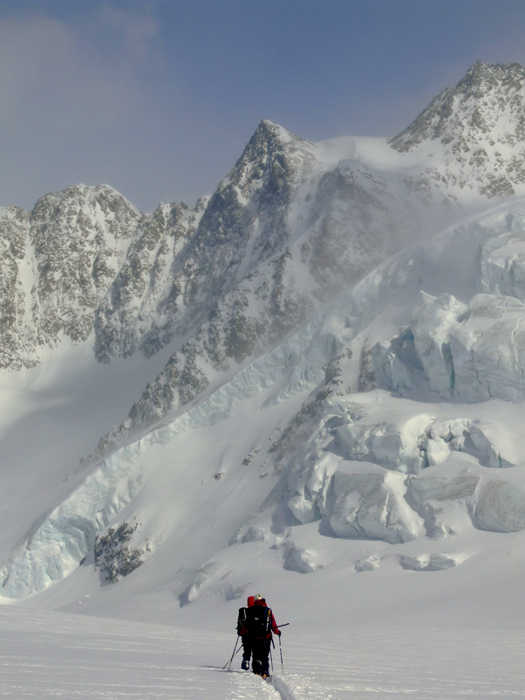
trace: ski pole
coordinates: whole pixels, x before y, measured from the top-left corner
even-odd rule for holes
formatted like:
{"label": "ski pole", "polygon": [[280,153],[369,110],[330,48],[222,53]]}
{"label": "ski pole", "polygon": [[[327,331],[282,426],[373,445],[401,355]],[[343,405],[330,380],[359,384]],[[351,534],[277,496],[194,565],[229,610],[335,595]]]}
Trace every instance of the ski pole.
{"label": "ski pole", "polygon": [[279,629],[285,626],[289,626],[291,624],[289,623],[285,623],[281,625],[277,625],[278,630]]}
{"label": "ski pole", "polygon": [[281,636],[279,635],[280,653],[282,670],[282,674],[284,677],[284,671],[283,658],[282,651]]}
{"label": "ski pole", "polygon": [[[242,645],[241,644],[235,653],[234,656],[235,656],[241,651],[242,647]],[[228,668],[228,672],[230,670],[230,666],[231,666],[232,658],[230,661],[230,665]]]}
{"label": "ski pole", "polygon": [[230,670],[231,664],[236,653],[237,645],[240,637],[238,635],[237,637],[232,655],[229,661],[222,667],[224,671],[227,665],[228,667],[228,671]]}
{"label": "ski pole", "polygon": [[273,658],[272,654],[271,649],[270,647],[270,660],[272,672],[273,675],[274,666],[273,668]]}

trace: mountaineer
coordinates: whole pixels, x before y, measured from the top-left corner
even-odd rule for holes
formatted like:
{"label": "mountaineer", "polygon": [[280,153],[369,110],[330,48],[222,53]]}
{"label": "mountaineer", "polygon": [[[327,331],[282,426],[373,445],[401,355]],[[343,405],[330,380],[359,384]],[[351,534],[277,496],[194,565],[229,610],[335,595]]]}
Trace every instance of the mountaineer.
{"label": "mountaineer", "polygon": [[237,633],[241,638],[243,649],[243,659],[240,667],[245,670],[249,670],[250,661],[252,650],[251,643],[246,627],[246,622],[248,610],[254,606],[254,596],[249,596],[247,599],[247,607],[242,607],[239,609],[237,625]]}
{"label": "mountaineer", "polygon": [[[280,637],[281,633],[277,625],[271,609],[266,605],[266,601],[261,594],[254,595],[254,606],[248,608],[246,614],[246,621],[239,631],[241,637],[247,636],[251,647],[252,659],[252,669],[254,673],[266,679],[269,675],[269,661],[270,645],[272,642],[272,633]],[[245,667],[243,658],[243,669]]]}

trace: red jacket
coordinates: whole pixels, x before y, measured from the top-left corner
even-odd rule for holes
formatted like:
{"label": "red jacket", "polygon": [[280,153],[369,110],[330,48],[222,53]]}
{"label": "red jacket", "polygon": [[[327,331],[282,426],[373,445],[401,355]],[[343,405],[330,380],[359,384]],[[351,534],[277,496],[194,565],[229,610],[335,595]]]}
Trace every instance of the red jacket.
{"label": "red jacket", "polygon": [[[264,600],[255,601],[254,606],[261,606],[266,608],[269,610],[270,624],[271,629],[265,638],[270,638],[272,633],[276,635],[280,634],[277,624],[272,611],[269,609]],[[239,635],[242,636],[248,633],[248,629],[244,624],[239,631]]]}

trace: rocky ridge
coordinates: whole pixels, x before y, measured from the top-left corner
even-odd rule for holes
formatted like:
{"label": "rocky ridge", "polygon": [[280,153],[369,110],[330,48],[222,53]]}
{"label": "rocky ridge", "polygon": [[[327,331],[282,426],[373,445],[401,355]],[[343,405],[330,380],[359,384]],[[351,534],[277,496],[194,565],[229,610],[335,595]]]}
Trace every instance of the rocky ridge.
{"label": "rocky ridge", "polygon": [[2,318],[3,332],[0,366],[15,369],[34,366],[39,360],[39,347],[55,347],[64,335],[77,344],[87,340],[92,332],[95,314],[125,257],[128,246],[143,215],[109,186],[90,188],[80,185],[41,198],[30,213],[12,207],[4,209],[1,221],[2,265]]}

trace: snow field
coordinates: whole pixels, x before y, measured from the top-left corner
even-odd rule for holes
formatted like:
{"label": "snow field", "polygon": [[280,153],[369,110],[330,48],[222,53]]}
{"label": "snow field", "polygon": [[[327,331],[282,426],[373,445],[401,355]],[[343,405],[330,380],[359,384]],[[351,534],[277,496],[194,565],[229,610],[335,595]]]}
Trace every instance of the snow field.
{"label": "snow field", "polygon": [[230,673],[222,670],[232,653],[235,636],[209,630],[171,627],[2,606],[0,616],[3,633],[0,696],[17,700],[44,700],[48,698],[127,700],[355,700],[416,697],[443,700],[469,697],[476,698],[525,698],[525,635],[518,631],[440,628],[410,626],[392,627],[373,624],[368,628],[348,626],[345,630],[319,627],[292,643],[283,637],[284,677],[281,673],[278,641],[273,652],[274,674],[269,685],[248,672],[240,672],[240,653],[234,658]]}
{"label": "snow field", "polygon": [[168,351],[164,351],[147,363],[136,360],[118,361],[109,366],[99,364],[93,358],[92,339],[82,346],[74,347],[66,340],[56,349],[48,351],[41,365],[18,373],[1,372],[0,381],[0,432],[2,463],[2,499],[0,515],[3,524],[0,530],[0,560],[8,559],[14,543],[24,539],[37,517],[56,508],[86,476],[85,470],[79,468],[79,459],[88,455],[96,445],[101,435],[124,415],[127,407],[141,392],[145,383],[160,369]]}
{"label": "snow field", "polygon": [[2,650],[2,680],[0,696],[17,700],[43,700],[49,698],[123,700],[194,700],[248,698],[264,700],[280,697],[275,691],[259,679],[247,674],[225,672],[221,669],[231,653],[230,643],[232,638],[224,634],[104,619],[2,607],[0,616],[3,633]]}
{"label": "snow field", "polygon": [[[372,627],[368,629],[351,627],[344,631],[320,631],[314,642],[296,643],[292,652],[287,654],[288,666],[294,670],[284,680],[291,698],[306,698],[342,700],[361,700],[414,697],[435,700],[451,700],[467,696],[480,700],[491,697],[525,697],[524,634],[493,630],[490,635],[481,635],[479,630],[412,627]],[[278,689],[282,679],[276,679]]]}

